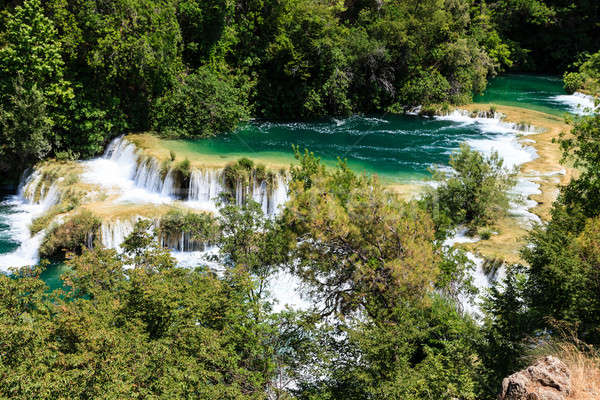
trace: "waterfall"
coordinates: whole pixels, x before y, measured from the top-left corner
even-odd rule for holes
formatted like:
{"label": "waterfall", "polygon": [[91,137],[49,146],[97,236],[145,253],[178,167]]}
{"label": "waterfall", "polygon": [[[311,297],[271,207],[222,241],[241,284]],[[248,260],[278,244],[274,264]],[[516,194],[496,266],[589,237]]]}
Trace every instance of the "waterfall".
{"label": "waterfall", "polygon": [[138,219],[137,217],[131,220],[125,220],[107,221],[103,222],[100,229],[101,237],[101,241],[104,247],[114,249],[118,251],[122,251],[121,245],[125,240],[125,238],[133,232],[135,223]]}
{"label": "waterfall", "polygon": [[160,169],[157,161],[152,158],[147,158],[138,163],[134,179],[136,186],[142,187],[152,192],[163,193],[164,184],[160,176]]}
{"label": "waterfall", "polygon": [[287,187],[284,177],[278,173],[271,186],[264,180],[259,180],[254,177],[250,177],[250,182],[245,182],[241,179],[237,180],[233,188],[227,188],[224,175],[224,169],[192,169],[187,187],[179,187],[181,180],[173,168],[164,171],[158,160],[141,154],[134,144],[121,137],[112,141],[101,158],[85,162],[87,170],[83,175],[84,180],[110,189],[117,188],[120,193],[119,202],[154,203],[170,203],[177,199],[184,199],[189,207],[214,212],[218,210],[217,203],[221,194],[232,190],[232,195],[237,205],[241,205],[250,198],[260,204],[265,214],[273,214],[287,199]]}
{"label": "waterfall", "polygon": [[170,236],[161,235],[160,240],[161,246],[171,249],[173,251],[184,253],[196,252],[200,252],[210,248],[210,244],[202,242],[192,239],[190,233],[186,232],[180,232],[179,234],[169,235]]}
{"label": "waterfall", "polygon": [[[133,232],[136,222],[144,217],[136,216],[130,219],[109,221],[104,221],[101,226],[100,230],[101,236],[101,242],[104,247],[114,249],[122,253],[122,245],[126,238]],[[191,234],[186,232],[180,232],[170,235],[159,234],[158,240],[162,246],[168,248],[173,251],[182,252],[194,252],[203,251],[211,246],[207,243],[205,243],[192,239]],[[154,219],[152,229],[159,227],[160,222]]]}
{"label": "waterfall", "polygon": [[39,258],[39,249],[45,234],[45,229],[32,236],[30,230],[30,226],[34,219],[42,215],[60,201],[60,191],[56,182],[44,182],[42,174],[38,171],[34,171],[19,184],[18,194],[9,198],[3,205],[11,207],[13,211],[3,217],[3,222],[11,228],[7,233],[11,240],[20,244],[13,252],[0,255],[0,270],[5,271],[12,267],[20,267],[38,264]]}
{"label": "waterfall", "polygon": [[[248,198],[260,204],[264,213],[269,215],[275,213],[280,205],[283,205],[287,200],[287,192],[288,188],[284,177],[278,174],[271,188],[266,180],[258,180],[252,176],[249,185],[240,179],[236,180],[233,190],[232,196],[234,197],[236,205],[241,206]],[[199,208],[209,209],[212,211],[216,209],[216,203],[220,194],[226,192],[225,178],[222,170],[194,170],[191,175],[188,196],[188,202],[195,205]]]}
{"label": "waterfall", "polygon": [[82,175],[83,181],[100,186],[106,189],[108,193],[119,193],[117,202],[134,203],[149,203],[162,204],[169,203],[174,200],[173,195],[177,191],[174,187],[173,180],[168,172],[163,180],[160,165],[156,159],[139,154],[135,145],[120,136],[112,141],[102,157],[87,161],[82,163],[86,170]]}
{"label": "waterfall", "polygon": [[[166,170],[159,160],[145,155],[123,136],[111,142],[102,156],[95,159],[79,162],[83,169],[80,178],[82,182],[98,186],[114,203],[157,204],[172,204],[176,199],[184,200],[186,206],[214,212],[218,211],[217,202],[223,193],[231,194],[238,206],[248,199],[258,202],[266,215],[273,215],[287,199],[287,178],[281,174],[270,174],[268,179],[259,179],[253,175],[244,179],[238,179],[232,188],[225,184],[224,169],[192,169],[186,188],[179,188],[181,179],[173,168]],[[24,178],[19,186],[18,194],[9,198],[4,204],[12,208],[14,212],[3,216],[3,222],[11,229],[5,234],[19,246],[14,251],[0,256],[0,269],[36,264],[39,260],[38,251],[46,232],[42,231],[32,237],[30,227],[35,218],[43,215],[60,202],[63,177],[55,178],[43,172],[43,168],[38,168]],[[132,231],[139,216],[130,220],[104,222],[100,229],[102,242],[105,247],[120,250],[124,240]],[[160,238],[166,246],[178,252],[195,252],[206,249],[207,244],[194,241],[187,234],[181,234],[176,237]],[[60,215],[55,221],[60,221]]]}

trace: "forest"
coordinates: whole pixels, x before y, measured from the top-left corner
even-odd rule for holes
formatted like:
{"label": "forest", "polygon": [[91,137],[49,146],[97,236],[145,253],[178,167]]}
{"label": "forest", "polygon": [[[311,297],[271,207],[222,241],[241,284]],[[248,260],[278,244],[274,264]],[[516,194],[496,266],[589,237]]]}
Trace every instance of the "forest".
{"label": "forest", "polygon": [[[224,195],[217,214],[173,211],[161,216],[159,227],[141,219],[118,250],[91,243],[102,222],[83,210],[61,225],[52,225],[40,246],[41,263],[0,274],[0,397],[20,399],[248,399],[331,400],[335,399],[496,400],[504,377],[529,365],[531,360],[566,343],[600,365],[600,113],[568,118],[571,131],[556,138],[564,162],[579,171],[568,184],[560,186],[548,221],[532,227],[519,254],[524,262],[506,267],[506,275],[486,292],[477,292],[470,273],[475,266],[463,250],[443,245],[458,226],[478,233],[506,214],[517,173],[504,165],[497,152],[488,157],[464,145],[449,158],[453,173],[440,169],[432,172],[439,185],[419,199],[406,201],[391,193],[376,176],[355,173],[341,157],[336,167],[328,167],[309,149],[294,147],[295,162],[289,168],[288,198],[280,213],[269,216],[251,199],[238,206]],[[561,75],[566,92],[600,95],[600,2],[589,0],[29,0],[0,2],[0,183],[15,185],[26,170],[45,160],[84,160],[101,154],[112,139],[126,133],[149,132],[166,139],[200,139],[229,134],[250,121],[304,121],[355,115],[401,114],[419,107],[427,112],[471,103],[497,74],[513,72]],[[218,249],[211,260],[224,268],[180,267],[163,239],[182,234]],[[278,308],[267,283],[282,270],[299,280],[308,309]],[[47,265],[59,259],[67,264],[63,289],[51,291],[40,277]],[[243,158],[226,170],[234,181],[250,175],[275,180],[263,167]],[[462,303],[482,299],[480,319],[465,312]],[[177,163],[180,179],[190,181],[190,160]]]}
{"label": "forest", "polygon": [[485,89],[488,78],[508,69],[541,72],[573,72],[597,50],[599,4],[595,1],[537,0],[416,0],[388,1],[376,0],[336,1],[314,0],[162,0],[134,1],[50,0],[46,1],[3,1],[0,31],[0,118],[2,140],[0,169],[9,173],[2,178],[16,180],[21,171],[47,156],[65,159],[84,158],[100,153],[109,139],[121,133],[153,130],[172,137],[204,137],[230,131],[253,117],[286,120],[405,110],[418,105],[466,103]]}

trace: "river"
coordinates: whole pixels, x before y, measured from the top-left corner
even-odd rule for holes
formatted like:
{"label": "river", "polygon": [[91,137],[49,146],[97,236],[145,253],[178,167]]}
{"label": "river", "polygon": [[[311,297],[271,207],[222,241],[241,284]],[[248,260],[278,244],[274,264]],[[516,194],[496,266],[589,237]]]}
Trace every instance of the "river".
{"label": "river", "polygon": [[[443,118],[425,118],[414,116],[381,115],[374,117],[353,116],[347,119],[290,123],[256,122],[232,134],[206,140],[186,141],[168,141],[168,147],[177,152],[216,155],[227,161],[243,157],[288,163],[293,160],[292,145],[310,149],[328,165],[334,165],[338,157],[347,159],[352,170],[378,175],[386,182],[407,183],[421,181],[430,176],[428,169],[435,165],[447,165],[449,156],[463,141],[486,154],[496,149],[509,165],[518,165],[535,158],[535,152],[517,141],[515,129],[494,119],[474,119],[454,114]],[[582,113],[584,107],[590,106],[590,99],[576,95],[565,95],[559,78],[519,75],[510,75],[494,79],[484,95],[476,97],[476,102],[485,103],[491,102],[533,109],[553,114]],[[36,251],[40,238],[29,238],[28,227],[34,217],[43,213],[48,204],[30,205],[17,195],[6,195],[0,204],[0,270],[7,271],[9,267],[37,262]],[[42,277],[52,289],[61,286],[59,276],[65,268],[59,263],[47,268]],[[100,164],[99,169],[111,165],[117,171],[123,167],[118,159],[87,161],[88,165]]]}

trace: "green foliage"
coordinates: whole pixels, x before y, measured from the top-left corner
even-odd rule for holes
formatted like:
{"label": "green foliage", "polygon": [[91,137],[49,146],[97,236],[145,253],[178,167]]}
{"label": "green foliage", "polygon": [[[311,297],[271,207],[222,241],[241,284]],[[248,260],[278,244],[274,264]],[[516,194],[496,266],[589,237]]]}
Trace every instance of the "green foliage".
{"label": "green foliage", "polygon": [[14,83],[17,78],[21,77],[28,87],[37,86],[43,93],[45,99],[51,107],[58,107],[60,102],[71,95],[68,81],[64,81],[64,64],[61,54],[61,46],[57,39],[57,32],[52,21],[43,14],[43,9],[39,0],[27,0],[20,6],[16,7],[13,13],[5,13],[4,18],[5,27],[1,36],[2,44],[0,51],[0,68],[2,72],[0,79],[0,92],[3,99],[14,92]]}
{"label": "green foliage", "polygon": [[[428,216],[415,205],[402,202],[386,191],[375,178],[355,175],[341,160],[336,170],[330,171],[321,168],[317,159],[309,153],[305,153],[304,162],[291,174],[295,178],[290,185],[290,197],[283,215],[283,223],[299,240],[293,251],[296,261],[293,265],[293,270],[308,286],[307,291],[323,308],[322,312],[326,314],[338,312],[344,315],[365,307],[367,312],[375,312],[371,307],[378,309],[383,305],[392,305],[404,298],[420,298],[430,289],[438,274],[437,256],[432,248],[433,226]],[[307,176],[310,185],[305,185]]]}
{"label": "green foliage", "polygon": [[[15,399],[62,397],[72,399],[101,398],[193,398],[264,399],[274,371],[274,350],[271,346],[278,334],[274,324],[254,312],[255,304],[249,300],[245,290],[252,281],[240,274],[222,280],[202,269],[183,269],[173,267],[171,258],[145,257],[154,260],[151,264],[137,265],[125,270],[128,260],[117,255],[114,250],[97,249],[85,252],[69,262],[69,272],[64,276],[72,290],[60,296],[47,296],[45,284],[34,275],[40,271],[21,271],[19,279],[0,275],[0,331],[3,335],[2,346],[9,352],[0,362],[3,395]],[[28,378],[23,380],[26,371]]]}
{"label": "green foliage", "polygon": [[48,116],[46,109],[46,105],[43,93],[34,86],[28,90],[19,84],[15,83],[14,94],[9,96],[0,109],[0,136],[2,144],[0,144],[0,167],[5,170],[17,172],[41,160],[51,152],[51,138],[53,122]]}
{"label": "green foliage", "polygon": [[482,305],[482,309],[484,313],[484,325],[483,329],[484,339],[480,344],[480,354],[485,367],[483,379],[488,382],[492,393],[498,393],[503,378],[520,368],[525,367],[522,360],[527,348],[526,338],[534,329],[535,323],[531,313],[527,308],[523,296],[526,292],[527,281],[524,268],[514,266],[508,268],[506,276],[502,282],[493,286]]}
{"label": "green foliage", "polygon": [[600,129],[597,115],[576,120],[571,136],[561,139],[564,156],[580,168],[580,175],[562,188],[551,212],[552,219],[546,224],[535,227],[529,234],[528,243],[522,250],[522,256],[529,266],[509,268],[506,279],[501,285],[493,288],[484,306],[486,312],[484,348],[481,352],[490,382],[497,386],[500,378],[522,366],[521,359],[525,350],[531,347],[530,338],[536,343],[558,337],[566,329],[570,335],[586,343],[597,345],[600,341],[600,291],[598,276],[600,232],[597,191],[597,184],[600,176],[597,168],[600,149],[596,140]]}
{"label": "green foliage", "polygon": [[[470,7],[470,0],[389,2],[328,3],[317,0],[248,0],[239,4],[226,0],[209,3],[195,0],[111,0],[107,2],[70,0],[27,0],[17,7],[1,6],[5,22],[0,33],[0,90],[1,108],[8,110],[16,79],[21,76],[28,91],[35,87],[41,92],[50,131],[43,135],[50,145],[49,156],[70,150],[81,157],[96,155],[111,137],[124,132],[154,129],[168,136],[183,137],[206,137],[232,131],[252,117],[266,117],[278,119],[307,118],[363,112],[382,112],[393,105],[398,110],[415,105],[441,102],[464,103],[485,87],[487,76],[510,64],[510,52],[498,33],[488,7]],[[18,149],[10,148],[5,150],[10,157],[18,157]],[[23,168],[36,160],[26,159]]]}
{"label": "green foliage", "polygon": [[419,73],[412,79],[405,83],[402,89],[402,104],[410,106],[417,106],[423,104],[439,103],[448,98],[448,94],[450,90],[450,85],[446,79],[437,70],[431,71],[423,71]]}
{"label": "green foliage", "polygon": [[451,304],[439,298],[433,298],[430,306],[418,307],[409,305],[397,306],[390,310],[388,319],[382,320],[354,320],[334,331],[325,343],[327,353],[323,365],[310,376],[301,381],[299,390],[295,391],[300,399],[363,399],[367,398],[420,400],[425,399],[477,399],[481,366],[474,347],[479,335],[477,325],[469,318],[463,317],[454,310]]}
{"label": "green foliage", "polygon": [[187,179],[189,179],[190,176],[192,171],[191,170],[191,164],[188,158],[185,158],[185,159],[178,163],[174,166],[174,171],[179,174],[183,177]]}
{"label": "green foliage", "polygon": [[563,189],[561,194],[564,198],[564,204],[572,210],[581,210],[586,216],[591,217],[598,215],[599,211],[597,205],[600,200],[600,177],[598,173],[600,166],[600,117],[596,116],[581,119],[575,122],[569,136],[562,135],[559,142],[563,152],[563,162],[569,161],[581,171],[578,177],[570,182],[568,186]]}
{"label": "green foliage", "polygon": [[[276,171],[268,170],[264,164],[256,164],[250,159],[243,157],[233,163],[227,164],[223,171],[223,176],[226,190],[228,191],[223,193],[223,199],[227,202],[240,201],[245,204],[249,192],[257,185],[259,186],[266,182],[266,189],[270,191],[275,190],[277,183],[277,175],[285,175],[285,171]],[[242,198],[235,198],[241,194]]]}
{"label": "green foliage", "polygon": [[572,94],[583,87],[584,81],[582,74],[575,72],[566,72],[563,76],[564,87],[568,94]]}
{"label": "green foliage", "polygon": [[188,65],[197,68],[204,62],[212,58],[218,50],[219,43],[227,28],[227,18],[233,14],[233,2],[225,0],[221,0],[210,2],[195,0],[185,0],[179,2],[177,15],[182,34],[184,44],[183,55],[184,62]]}
{"label": "green foliage", "polygon": [[572,93],[578,90],[584,91],[593,95],[598,95],[600,92],[600,51],[593,54],[586,54],[582,55],[582,59],[574,63],[574,67],[578,67],[578,71],[574,72],[564,72],[563,79],[565,89],[568,93]]}
{"label": "green foliage", "polygon": [[62,223],[51,226],[44,238],[40,247],[40,256],[50,258],[59,259],[63,258],[66,253],[80,253],[85,246],[90,248],[98,234],[101,223],[100,219],[89,211],[86,210],[74,215]]}
{"label": "green foliage", "polygon": [[474,227],[490,224],[498,217],[506,213],[509,206],[509,198],[508,191],[515,183],[516,171],[503,168],[503,161],[496,152],[487,157],[463,144],[458,152],[452,155],[450,159],[451,173],[440,170],[434,171],[434,179],[441,181],[440,185],[432,192],[426,195],[423,201],[424,205],[433,215],[439,228],[443,229],[459,224],[463,224]]}
{"label": "green foliage", "polygon": [[249,110],[244,88],[237,88],[232,78],[224,74],[217,73],[208,68],[202,67],[192,74],[185,76],[175,87],[173,91],[156,100],[153,110],[153,129],[170,136],[181,137],[207,137],[226,132],[231,132],[242,122],[249,118]]}
{"label": "green foliage", "polygon": [[[198,248],[202,248],[207,244],[213,244],[217,242],[218,234],[218,227],[215,218],[208,214],[177,211],[171,211],[160,219],[158,226],[158,235],[163,245],[168,247],[187,251]],[[180,243],[182,236],[187,242],[187,248],[182,248],[184,244]]]}
{"label": "green foliage", "polygon": [[503,40],[510,48],[512,59],[521,70],[525,69],[533,71],[561,73],[573,63],[579,55],[586,52],[590,53],[598,51],[598,45],[595,39],[599,33],[599,29],[597,16],[600,9],[600,3],[592,1],[556,0],[490,0],[485,2],[492,15],[492,21]]}
{"label": "green foliage", "polygon": [[259,203],[249,201],[240,207],[227,205],[220,209],[220,235],[219,242],[222,261],[226,266],[237,271],[241,270],[250,274],[256,279],[257,284],[251,293],[254,298],[264,298],[267,281],[288,259],[288,252],[291,246],[291,239],[289,233],[276,224],[274,220],[265,218]]}

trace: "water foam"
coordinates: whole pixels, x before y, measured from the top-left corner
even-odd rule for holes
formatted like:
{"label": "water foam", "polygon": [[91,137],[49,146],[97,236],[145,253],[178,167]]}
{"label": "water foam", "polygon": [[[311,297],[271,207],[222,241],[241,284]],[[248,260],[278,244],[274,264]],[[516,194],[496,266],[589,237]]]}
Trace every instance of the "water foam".
{"label": "water foam", "polygon": [[2,204],[8,207],[13,211],[3,217],[4,221],[9,228],[6,234],[13,241],[19,243],[19,246],[12,252],[6,254],[0,255],[0,271],[7,271],[13,267],[19,267],[35,265],[39,262],[39,249],[44,237],[45,231],[43,230],[32,236],[30,230],[30,226],[35,218],[42,215],[59,201],[60,194],[55,183],[47,188],[41,187],[39,197],[36,201],[34,194],[36,185],[40,184],[41,176],[38,172],[34,172],[27,180],[27,184],[21,184],[17,195],[12,196]]}
{"label": "water foam", "polygon": [[549,99],[555,103],[562,104],[566,105],[572,114],[581,115],[589,115],[593,114],[596,107],[594,97],[592,96],[577,92],[573,93],[575,94],[569,95],[563,95],[553,96]]}
{"label": "water foam", "polygon": [[436,119],[452,121],[468,125],[476,125],[478,129],[485,136],[482,138],[467,138],[466,143],[472,148],[481,152],[489,157],[495,150],[504,161],[504,167],[513,168],[537,158],[537,154],[534,148],[530,146],[524,146],[518,139],[517,134],[532,132],[528,126],[523,132],[518,125],[502,121],[501,115],[496,113],[491,117],[484,117],[480,116],[473,118],[469,112],[462,110],[457,110],[447,115],[435,117]]}

